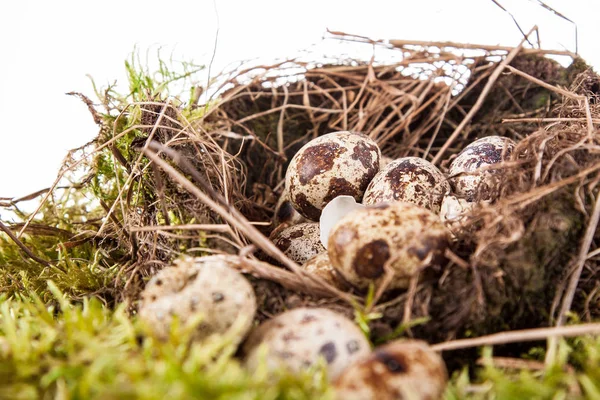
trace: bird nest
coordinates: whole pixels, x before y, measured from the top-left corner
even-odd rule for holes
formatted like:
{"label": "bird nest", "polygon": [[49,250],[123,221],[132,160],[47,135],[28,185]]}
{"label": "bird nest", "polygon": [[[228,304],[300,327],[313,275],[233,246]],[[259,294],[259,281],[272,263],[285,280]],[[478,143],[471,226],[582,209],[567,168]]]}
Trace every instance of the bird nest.
{"label": "bird nest", "polygon": [[[94,104],[82,95],[100,128],[96,140],[70,153],[53,188],[40,192],[41,206],[22,223],[2,226],[29,260],[46,268],[58,268],[55,253],[33,254],[24,237],[59,236],[58,254],[72,254],[85,246],[95,269],[85,276],[62,287],[74,297],[94,293],[108,303],[128,301],[134,313],[140,291],[148,278],[183,254],[225,257],[251,278],[259,301],[258,320],[297,306],[320,305],[351,315],[368,325],[373,341],[384,341],[401,333],[435,342],[502,331],[564,324],[568,311],[576,311],[584,321],[600,317],[600,290],[596,228],[600,211],[597,183],[600,179],[598,125],[600,121],[600,78],[579,59],[565,69],[539,49],[484,47],[453,44],[396,42],[382,43],[344,36],[397,52],[400,61],[385,63],[344,60],[328,64],[294,61],[236,71],[216,79],[215,99],[199,105],[199,89],[186,104],[146,88],[133,97],[119,98],[110,90],[100,94],[101,104]],[[303,271],[269,241],[275,205],[280,195],[288,162],[298,149],[317,136],[340,130],[363,132],[375,140],[386,157],[416,156],[429,160],[446,173],[449,163],[467,144],[480,137],[500,134],[518,143],[510,159],[496,167],[502,183],[497,202],[479,205],[468,217],[465,234],[447,251],[447,263],[433,280],[411,282],[409,290],[378,293],[344,292]],[[3,287],[8,288],[21,278],[16,273],[3,276]],[[16,208],[21,199],[5,199],[5,206]],[[67,176],[78,181],[61,188]],[[110,278],[98,283],[99,271]]]}

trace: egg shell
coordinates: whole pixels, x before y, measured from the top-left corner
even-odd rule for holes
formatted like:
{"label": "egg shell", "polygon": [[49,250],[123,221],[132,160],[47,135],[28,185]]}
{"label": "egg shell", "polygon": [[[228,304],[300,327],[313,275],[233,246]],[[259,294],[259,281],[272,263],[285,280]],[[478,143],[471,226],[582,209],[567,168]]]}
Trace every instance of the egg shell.
{"label": "egg shell", "polygon": [[340,276],[332,265],[327,252],[327,250],[313,257],[304,263],[301,267],[307,272],[318,276],[336,288],[343,290],[348,289],[348,283]]}
{"label": "egg shell", "polygon": [[446,367],[441,357],[431,349],[425,342],[413,340],[393,342],[378,348],[369,356],[349,366],[334,383],[337,400],[398,400],[403,399],[426,400],[436,400],[442,398],[448,379]]}
{"label": "egg shell", "polygon": [[313,222],[307,222],[287,227],[276,233],[273,242],[286,256],[298,263],[302,264],[311,258],[325,251],[325,249],[320,240],[320,232],[319,223]]}
{"label": "egg shell", "polygon": [[179,262],[177,266],[165,268],[151,279],[144,290],[139,315],[155,332],[160,339],[168,337],[173,317],[177,317],[182,325],[200,316],[202,320],[197,329],[195,338],[203,338],[214,333],[223,333],[235,325],[235,329],[239,329],[240,338],[246,335],[251,327],[256,310],[256,298],[251,285],[239,272],[228,266],[224,260],[214,259],[190,259]]}
{"label": "egg shell", "polygon": [[379,169],[381,155],[378,146],[374,141],[364,134],[345,131],[331,133],[315,138],[301,148],[291,160],[286,173],[286,189],[289,193],[290,199],[294,208],[304,216],[314,221],[318,220],[325,205],[337,196],[344,195],[353,196],[357,201],[361,201],[366,188]]}
{"label": "egg shell", "polygon": [[273,220],[273,226],[278,226],[285,223],[289,226],[304,222],[308,222],[309,221],[296,210],[289,199],[289,195],[287,191],[284,190],[277,203],[275,208]]}
{"label": "egg shell", "polygon": [[437,215],[428,210],[410,203],[402,202],[382,203],[352,212],[339,221],[330,234],[328,244],[328,253],[333,266],[348,282],[359,288],[367,288],[371,282],[378,284],[383,280],[387,266],[394,274],[386,289],[407,288],[412,277],[423,268],[433,265],[441,265],[445,259],[444,255],[449,239],[449,233]]}
{"label": "egg shell", "polygon": [[442,172],[429,161],[416,157],[404,157],[391,162],[377,173],[367,188],[364,195],[363,204],[370,205],[384,202],[403,201],[412,203],[438,213],[444,196],[450,190],[450,186]]}
{"label": "egg shell", "polygon": [[266,346],[266,360],[267,368],[272,371],[282,368],[286,368],[293,372],[298,372],[306,369],[318,363],[321,358],[325,361],[329,380],[335,379],[347,365],[366,356],[370,353],[370,346],[364,335],[354,323],[343,316],[330,310],[322,308],[297,308],[290,311],[285,312],[263,323],[250,334],[243,348],[246,366],[251,370],[255,370],[261,362],[261,349]]}
{"label": "egg shell", "polygon": [[499,188],[498,175],[498,171],[491,169],[479,171],[481,169],[508,160],[516,144],[509,138],[497,136],[489,136],[477,140],[470,144],[462,150],[451,164],[449,168],[449,179],[456,195],[465,199],[469,202],[481,200],[492,200],[496,197]]}
{"label": "egg shell", "polygon": [[470,202],[462,198],[451,195],[447,195],[443,199],[440,212],[440,219],[450,231],[454,237],[459,238],[465,233],[465,221],[470,212],[477,206],[477,202]]}

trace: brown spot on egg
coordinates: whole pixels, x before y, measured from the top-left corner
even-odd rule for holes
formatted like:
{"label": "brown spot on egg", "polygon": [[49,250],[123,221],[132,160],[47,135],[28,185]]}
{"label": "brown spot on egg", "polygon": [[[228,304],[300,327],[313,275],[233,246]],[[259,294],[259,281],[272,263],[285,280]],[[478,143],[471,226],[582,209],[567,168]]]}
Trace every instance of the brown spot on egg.
{"label": "brown spot on egg", "polygon": [[329,187],[327,193],[324,198],[324,202],[328,202],[337,197],[343,195],[348,195],[353,197],[358,200],[360,199],[361,193],[358,189],[344,178],[332,177],[329,182]]}
{"label": "brown spot on egg", "polygon": [[424,170],[422,166],[417,164],[410,159],[408,159],[401,162],[394,168],[390,170],[386,176],[392,186],[394,182],[401,182],[404,176],[408,174],[416,175],[420,175],[433,186],[435,186],[437,182],[432,174]]}
{"label": "brown spot on egg", "polygon": [[302,230],[300,229],[295,229],[290,232],[290,238],[295,239],[302,237],[304,234]]}
{"label": "brown spot on egg", "polygon": [[295,200],[296,203],[300,208],[304,215],[313,220],[316,221],[318,220],[321,214],[321,211],[309,202],[306,195],[304,193],[300,193],[296,195]]}
{"label": "brown spot on egg", "polygon": [[330,142],[309,146],[299,158],[297,168],[299,181],[304,185],[311,181],[314,177],[332,169],[336,158],[347,150],[336,143]]}
{"label": "brown spot on egg", "polygon": [[300,324],[307,324],[316,320],[317,320],[317,317],[314,316],[309,314],[307,314],[303,316],[300,322]]}
{"label": "brown spot on egg", "polygon": [[379,239],[362,246],[358,252],[353,262],[354,269],[359,276],[370,279],[375,279],[381,277],[384,272],[384,265],[390,257],[389,247],[385,240]]}
{"label": "brown spot on egg", "polygon": [[374,354],[374,358],[379,362],[385,366],[388,371],[394,374],[398,374],[407,372],[409,370],[409,366],[405,356],[403,353],[392,354],[382,350],[377,350]]}
{"label": "brown spot on egg", "polygon": [[355,340],[351,340],[346,344],[346,348],[349,354],[353,354],[354,353],[360,349],[360,344]]}
{"label": "brown spot on egg", "polygon": [[213,302],[217,303],[222,302],[225,298],[224,294],[219,292],[215,292],[212,294],[212,298]]}
{"label": "brown spot on egg", "polygon": [[336,348],[335,343],[331,342],[327,342],[320,348],[319,353],[319,354],[324,355],[323,356],[328,364],[331,364],[335,359],[337,355],[337,352]]}
{"label": "brown spot on egg", "polygon": [[287,251],[291,245],[292,242],[290,238],[286,237],[281,237],[275,240],[275,245],[283,252]]}
{"label": "brown spot on egg", "polygon": [[[379,162],[379,154],[376,147],[371,144],[367,144],[366,142],[358,142],[353,148],[352,159],[360,161],[365,169],[373,168],[374,164]],[[375,152],[377,155],[375,162],[372,157],[372,153],[370,152]]]}

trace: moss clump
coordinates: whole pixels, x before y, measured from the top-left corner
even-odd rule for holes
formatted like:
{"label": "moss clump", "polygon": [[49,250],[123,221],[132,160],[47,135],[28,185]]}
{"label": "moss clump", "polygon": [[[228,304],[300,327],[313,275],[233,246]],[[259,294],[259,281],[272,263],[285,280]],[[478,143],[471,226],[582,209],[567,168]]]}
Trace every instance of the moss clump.
{"label": "moss clump", "polygon": [[227,337],[213,337],[199,343],[190,343],[190,330],[174,326],[170,339],[165,342],[154,339],[146,328],[128,316],[123,305],[111,311],[94,298],[77,305],[67,301],[54,285],[50,283],[52,292],[56,294],[54,305],[48,306],[36,296],[10,300],[0,297],[0,398],[14,399],[61,398],[116,398],[162,399],[169,398],[227,399],[330,399],[332,394],[322,369],[317,368],[302,375],[281,375],[281,379],[269,380],[262,369],[248,373],[233,356],[236,348]]}

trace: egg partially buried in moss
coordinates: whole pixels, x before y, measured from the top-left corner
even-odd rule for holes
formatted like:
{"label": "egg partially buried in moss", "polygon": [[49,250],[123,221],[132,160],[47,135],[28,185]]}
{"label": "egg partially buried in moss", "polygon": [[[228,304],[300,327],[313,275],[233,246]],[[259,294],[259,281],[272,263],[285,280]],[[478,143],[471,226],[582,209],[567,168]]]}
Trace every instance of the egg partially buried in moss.
{"label": "egg partially buried in moss", "polygon": [[493,200],[497,195],[499,187],[499,171],[492,169],[484,169],[484,168],[500,163],[509,159],[516,144],[509,138],[497,136],[489,136],[477,140],[470,144],[462,150],[451,164],[449,168],[449,179],[453,187],[455,194],[469,202],[484,200]]}
{"label": "egg partially buried in moss", "polygon": [[441,265],[445,259],[444,255],[449,241],[449,233],[437,215],[428,210],[407,202],[393,202],[391,203],[382,203],[352,212],[340,220],[330,233],[328,241],[328,253],[333,266],[349,283],[359,288],[367,288],[370,283],[380,283],[386,272],[386,267],[394,274],[387,288],[407,288],[412,277],[422,269],[435,265]]}
{"label": "egg partially buried in moss", "polygon": [[374,141],[364,134],[342,131],[328,134],[315,138],[301,148],[290,162],[286,174],[286,188],[294,208],[304,216],[314,221],[318,220],[325,205],[334,198],[341,195],[348,195],[354,197],[357,201],[361,201],[366,188],[379,169],[381,155],[378,146]]}
{"label": "egg partially buried in moss", "polygon": [[235,329],[240,338],[244,337],[251,327],[256,310],[256,298],[251,285],[240,273],[227,265],[225,261],[217,258],[197,259],[188,258],[177,262],[174,266],[163,269],[149,281],[141,296],[143,300],[138,314],[154,331],[159,338],[167,338],[174,317],[178,318],[182,325],[200,316],[201,320],[194,338],[203,338],[214,333],[224,333],[230,329]]}
{"label": "egg partially buried in moss", "polygon": [[371,205],[383,202],[404,201],[412,203],[438,213],[444,196],[450,190],[450,186],[442,172],[429,161],[416,157],[405,157],[393,161],[379,171],[366,189],[362,204]]}
{"label": "egg partially buried in moss", "polygon": [[288,227],[275,233],[273,240],[274,244],[287,256],[294,261],[301,264],[320,253],[324,252],[325,249],[320,240],[320,234],[319,223],[313,222],[307,222]]}
{"label": "egg partially buried in moss", "polygon": [[298,372],[317,364],[321,359],[325,362],[329,380],[335,379],[344,369],[349,364],[369,354],[370,350],[369,344],[361,330],[352,322],[340,314],[324,308],[297,308],[279,315],[263,323],[250,334],[244,346],[245,361],[248,368],[254,371],[261,361],[261,348],[265,348],[266,354],[265,360],[268,370],[276,370],[280,368],[285,368],[293,372]]}
{"label": "egg partially buried in moss", "polygon": [[425,342],[413,340],[393,342],[378,348],[368,357],[350,365],[334,383],[338,400],[390,400],[411,399],[418,400],[441,399],[447,383],[447,370],[441,357],[429,348]]}

